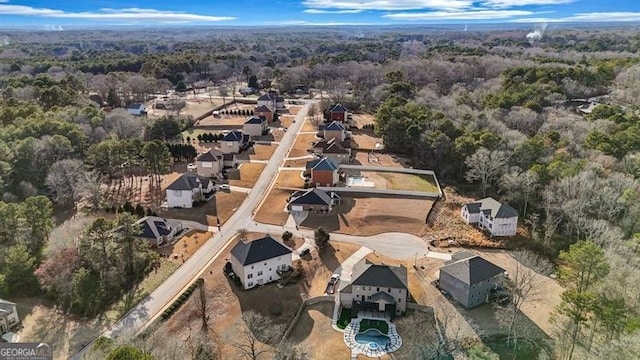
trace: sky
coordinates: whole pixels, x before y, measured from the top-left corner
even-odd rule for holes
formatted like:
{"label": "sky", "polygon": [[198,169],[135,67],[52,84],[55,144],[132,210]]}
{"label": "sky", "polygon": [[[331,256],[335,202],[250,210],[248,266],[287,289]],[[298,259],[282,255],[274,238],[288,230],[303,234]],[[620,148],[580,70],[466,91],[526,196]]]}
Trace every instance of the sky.
{"label": "sky", "polygon": [[382,25],[498,23],[609,22],[640,22],[640,0],[404,0],[189,0],[185,1],[143,0],[114,1],[98,0],[72,1],[56,0],[0,0],[0,27],[24,27],[53,30],[91,26],[103,27],[201,25],[230,26],[288,26],[331,25]]}

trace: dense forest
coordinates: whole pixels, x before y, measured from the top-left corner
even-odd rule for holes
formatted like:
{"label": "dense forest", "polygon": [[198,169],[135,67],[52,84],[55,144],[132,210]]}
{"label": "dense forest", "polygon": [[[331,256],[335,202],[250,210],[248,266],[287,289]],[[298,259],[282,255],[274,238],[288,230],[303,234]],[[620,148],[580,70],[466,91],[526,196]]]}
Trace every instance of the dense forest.
{"label": "dense forest", "polygon": [[[7,33],[8,42],[0,48],[0,289],[4,294],[46,293],[65,309],[84,316],[94,316],[153,268],[155,256],[134,240],[133,218],[126,216],[114,221],[98,220],[89,226],[79,240],[59,248],[48,248],[54,206],[96,209],[122,204],[105,204],[100,186],[109,183],[136,187],[134,174],[159,175],[167,171],[172,158],[193,158],[196,152],[166,143],[190,124],[187,118],[167,117],[151,122],[130,115],[118,108],[106,114],[90,96],[97,95],[110,107],[119,107],[171,89],[193,87],[200,81],[212,81],[221,92],[236,92],[245,80],[289,94],[302,85],[354,111],[375,114],[375,132],[383,137],[386,151],[406,157],[416,167],[434,170],[450,190],[478,197],[492,196],[516,206],[531,238],[531,248],[560,264],[571,264],[561,277],[568,289],[558,310],[564,320],[558,320],[557,354],[566,354],[577,343],[583,348],[580,357],[604,358],[640,352],[640,197],[640,32],[624,29],[549,30],[538,42],[527,41],[526,30],[461,31],[393,29],[384,32],[352,29],[283,31],[221,31],[207,30],[119,32]],[[600,103],[587,115],[576,112],[576,103],[585,102],[596,97]],[[586,266],[577,259],[587,257],[595,262]],[[580,274],[592,277],[588,283],[579,282]],[[114,227],[125,229],[116,233],[107,232]]]}

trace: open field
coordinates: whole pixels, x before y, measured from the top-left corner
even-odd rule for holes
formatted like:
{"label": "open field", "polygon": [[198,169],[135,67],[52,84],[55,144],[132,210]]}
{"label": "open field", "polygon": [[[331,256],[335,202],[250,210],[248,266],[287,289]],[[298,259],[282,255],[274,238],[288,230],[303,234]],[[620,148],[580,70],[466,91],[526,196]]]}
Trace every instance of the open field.
{"label": "open field", "polygon": [[321,214],[311,214],[301,225],[305,227],[314,229],[321,226],[327,231],[353,235],[366,236],[389,232],[395,232],[399,231],[416,235],[422,235],[426,227],[425,223],[426,217],[433,203],[429,200],[422,199],[362,196],[342,195],[341,205],[334,207],[334,213],[325,215]]}
{"label": "open field", "polygon": [[157,209],[158,215],[163,217],[194,221],[211,226],[217,226],[217,216],[220,220],[221,225],[229,219],[229,218],[245,199],[246,194],[241,192],[230,192],[218,191],[211,200],[197,207],[189,209]]}
{"label": "open field", "polygon": [[304,185],[304,180],[301,175],[303,171],[295,170],[283,170],[279,172],[279,173],[275,183],[275,187],[289,187],[298,188],[302,189]]}
{"label": "open field", "polygon": [[438,192],[438,188],[434,177],[429,175],[386,172],[382,172],[362,171],[360,175],[365,177],[365,181],[374,183],[374,188],[379,189],[402,190],[409,191],[434,192]]}
{"label": "open field", "polygon": [[301,132],[311,132],[318,131],[318,126],[314,121],[309,118],[308,117],[305,121],[301,130]]}
{"label": "open field", "polygon": [[363,151],[355,151],[355,159],[351,164],[370,166],[375,166],[377,165],[387,167],[404,167],[404,160],[395,156],[389,155],[390,154],[378,153],[370,154],[369,152]]}
{"label": "open field", "polygon": [[286,157],[297,157],[304,156],[309,154],[308,150],[309,150],[314,142],[318,140],[315,136],[315,134],[298,134],[295,142],[290,152]]}
{"label": "open field", "polygon": [[237,171],[232,171],[228,172],[229,184],[235,186],[252,188],[266,165],[262,163],[241,163]]}
{"label": "open field", "polygon": [[213,233],[201,231],[191,231],[183,236],[176,242],[168,246],[159,248],[158,252],[164,256],[170,261],[178,265],[183,263],[185,261],[203,245],[213,234]]}
{"label": "open field", "polygon": [[186,105],[181,114],[188,116],[197,117],[216,107],[222,105],[222,100],[216,99],[212,99],[212,101],[200,99],[201,100],[190,100],[186,101]]}
{"label": "open field", "polygon": [[363,151],[370,150],[380,150],[376,148],[376,144],[383,144],[383,140],[381,138],[373,136],[373,133],[369,132],[355,131],[352,135],[352,148]]}
{"label": "open field", "polygon": [[236,154],[236,159],[240,161],[245,160],[269,160],[277,148],[278,144],[255,144],[250,148],[237,155]]}
{"label": "open field", "polygon": [[370,114],[352,114],[354,123],[358,128],[362,128],[362,126],[366,125],[370,125],[374,124],[374,116]]}
{"label": "open field", "polygon": [[[203,274],[207,303],[208,325],[216,336],[216,344],[221,350],[222,359],[228,359],[238,356],[237,350],[228,344],[234,341],[242,341],[238,336],[243,327],[240,319],[242,314],[249,311],[260,313],[269,319],[283,332],[285,328],[293,318],[301,303],[298,285],[293,284],[280,289],[273,283],[246,291],[224,275],[222,270],[230,255],[230,250],[237,241],[237,238]],[[174,336],[187,342],[191,330],[200,331],[202,320],[199,314],[199,296],[197,290],[190,298],[168,321],[161,325]],[[264,236],[264,234],[248,233],[246,238],[255,239]],[[274,311],[277,306],[281,311],[280,315]]]}
{"label": "open field", "polygon": [[272,191],[268,194],[258,211],[255,217],[256,221],[269,224],[280,225],[284,225],[288,218],[289,214],[284,211],[286,206],[287,200],[291,193],[292,192],[278,189],[272,189]]}

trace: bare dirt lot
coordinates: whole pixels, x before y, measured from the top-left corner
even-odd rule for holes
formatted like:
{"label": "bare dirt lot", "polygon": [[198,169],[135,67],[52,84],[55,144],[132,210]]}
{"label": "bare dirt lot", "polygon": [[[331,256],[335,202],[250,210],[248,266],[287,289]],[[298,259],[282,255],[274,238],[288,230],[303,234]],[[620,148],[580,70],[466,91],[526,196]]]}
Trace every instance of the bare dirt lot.
{"label": "bare dirt lot", "polygon": [[269,160],[277,148],[278,144],[254,144],[251,148],[237,155],[236,157],[239,161],[246,160]]}
{"label": "bare dirt lot", "polygon": [[301,110],[303,106],[297,105],[287,105],[287,109],[288,109],[290,115],[297,115],[297,113]]}
{"label": "bare dirt lot", "polygon": [[352,135],[352,147],[359,150],[363,151],[380,150],[379,148],[383,143],[382,138],[376,137],[370,132],[358,131],[354,131]]}
{"label": "bare dirt lot", "polygon": [[307,162],[313,160],[313,157],[310,156],[307,158],[292,160],[286,160],[284,163],[284,167],[295,167],[299,168],[301,167],[305,167]]}
{"label": "bare dirt lot", "polygon": [[244,200],[247,194],[240,192],[228,192],[218,191],[211,200],[199,206],[189,209],[157,209],[158,215],[164,217],[194,221],[211,226],[217,226],[217,217],[223,225],[240,205]]}
{"label": "bare dirt lot", "polygon": [[275,183],[275,187],[290,188],[297,188],[302,189],[304,185],[304,180],[302,176],[302,171],[298,170],[283,170],[279,172],[279,173]]}
{"label": "bare dirt lot", "polygon": [[[235,243],[234,241],[211,266],[204,274],[207,303],[208,325],[215,335],[216,343],[221,349],[222,358],[227,359],[238,356],[237,350],[229,345],[232,341],[239,341],[238,335],[242,328],[240,320],[242,313],[252,311],[262,314],[270,320],[283,331],[293,318],[301,303],[298,284],[293,284],[280,289],[274,283],[246,291],[224,275],[222,270],[230,255],[229,251]],[[196,291],[185,304],[166,322],[162,326],[174,336],[187,341],[189,334],[189,329],[200,329],[202,322],[199,312],[199,296]],[[264,234],[248,233],[247,238],[251,240],[264,236]]]}
{"label": "bare dirt lot", "polygon": [[295,118],[295,116],[293,115],[279,115],[280,123],[281,126],[285,128],[289,128]]}
{"label": "bare dirt lot", "polygon": [[360,128],[365,125],[370,125],[374,124],[374,116],[370,114],[352,114],[353,116],[353,120],[357,127]]}
{"label": "bare dirt lot", "polygon": [[403,164],[404,160],[394,156],[388,154],[380,153],[376,153],[370,154],[369,152],[359,151],[355,151],[355,159],[352,164],[358,165],[375,166],[377,165],[387,167],[405,167]]}
{"label": "bare dirt lot", "polygon": [[312,144],[318,140],[315,136],[315,134],[299,134],[297,137],[295,142],[290,152],[287,156],[288,158],[304,156],[309,154],[308,150],[311,148]]}
{"label": "bare dirt lot", "polygon": [[228,174],[229,184],[234,186],[245,187],[249,188],[253,187],[258,178],[265,167],[265,164],[261,163],[242,163],[239,167],[238,171],[229,172]]}
{"label": "bare dirt lot", "polygon": [[183,263],[205,243],[213,234],[213,233],[201,231],[191,231],[183,236],[176,242],[168,246],[158,249],[158,252],[172,262],[179,265]]}
{"label": "bare dirt lot", "polygon": [[316,214],[311,215],[300,225],[314,229],[321,226],[328,231],[354,235],[366,236],[389,232],[395,232],[399,231],[416,235],[420,235],[424,233],[426,227],[425,223],[426,217],[432,205],[432,201],[421,199],[385,197],[359,197],[343,195],[341,204],[334,209],[334,213],[326,215]]}
{"label": "bare dirt lot", "polygon": [[255,217],[256,221],[269,224],[280,225],[285,225],[289,215],[285,210],[287,200],[291,193],[292,192],[278,189],[272,189],[272,191],[268,194],[258,211]]}
{"label": "bare dirt lot", "polygon": [[311,132],[318,131],[318,124],[315,122],[309,119],[306,119],[301,130],[301,132]]}
{"label": "bare dirt lot", "polygon": [[350,359],[350,351],[343,341],[343,333],[334,330],[331,325],[334,303],[322,302],[308,307],[304,310],[289,336],[289,340],[297,344],[301,344],[307,349],[311,355],[311,359]]}

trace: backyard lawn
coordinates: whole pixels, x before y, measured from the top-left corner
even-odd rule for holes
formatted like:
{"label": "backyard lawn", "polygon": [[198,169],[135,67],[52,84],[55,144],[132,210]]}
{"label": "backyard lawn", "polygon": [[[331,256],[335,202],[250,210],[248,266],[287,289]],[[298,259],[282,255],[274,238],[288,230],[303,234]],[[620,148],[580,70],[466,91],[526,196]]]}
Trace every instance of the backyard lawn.
{"label": "backyard lawn", "polygon": [[229,184],[233,186],[245,187],[249,188],[253,187],[258,178],[265,167],[265,164],[261,163],[242,163],[239,167],[237,171],[231,172],[228,173]]}
{"label": "backyard lawn", "polygon": [[383,334],[388,334],[389,328],[389,324],[385,321],[379,320],[365,319],[364,319],[360,321],[360,323],[359,332],[362,333],[370,329],[374,329],[378,330]]}
{"label": "backyard lawn", "polygon": [[439,192],[434,177],[429,175],[386,172],[379,172],[376,174],[387,180],[387,189],[412,191],[431,192]]}
{"label": "backyard lawn", "polygon": [[337,322],[336,326],[340,329],[345,329],[348,324],[350,323],[352,318],[351,315],[352,314],[351,309],[343,308],[341,310],[340,316]]}

